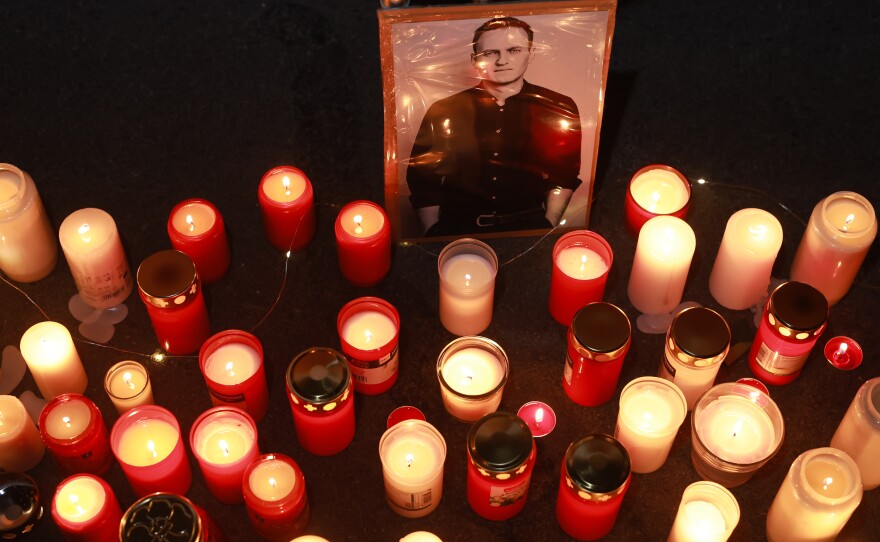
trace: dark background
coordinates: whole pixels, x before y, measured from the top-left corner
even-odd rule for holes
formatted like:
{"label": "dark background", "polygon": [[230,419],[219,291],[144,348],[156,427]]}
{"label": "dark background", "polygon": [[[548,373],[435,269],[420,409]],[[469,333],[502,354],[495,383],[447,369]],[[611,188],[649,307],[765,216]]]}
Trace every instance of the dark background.
{"label": "dark background", "polygon": [[[292,257],[286,288],[274,312],[255,332],[264,345],[271,400],[269,415],[259,424],[261,451],[290,454],[304,469],[313,515],[307,531],[334,540],[395,540],[413,530],[431,530],[446,540],[566,540],[554,517],[560,463],[567,444],[591,432],[613,432],[618,398],[598,408],[576,407],[560,389],[566,332],[546,311],[554,234],[499,271],[493,323],[484,334],[504,346],[513,366],[501,407],[512,412],[529,399],[548,402],[560,416],[557,430],[540,442],[527,508],[513,520],[493,524],[474,515],[465,499],[467,425],[452,420],[443,410],[434,368],[438,352],[453,338],[439,323],[436,257],[443,245],[397,246],[390,274],[376,287],[361,289],[349,285],[338,272],[332,226],[340,205],[359,198],[382,201],[382,101],[375,1],[68,2],[15,0],[0,3],[0,157],[32,174],[55,228],[71,211],[98,206],[115,217],[132,270],[148,255],[170,246],[165,230],[170,209],[186,197],[205,197],[219,207],[225,219],[234,258],[228,275],[206,291],[213,330],[252,329],[273,303],[281,284],[284,259],[264,237],[256,193],[261,174],[280,163],[299,166],[311,177],[318,205],[318,232],[308,249]],[[834,190],[855,190],[880,205],[877,98],[880,87],[878,8],[874,2],[653,2],[632,0],[619,5],[608,81],[591,228],[610,240],[615,256],[605,297],[636,318],[625,292],[635,244],[623,231],[623,201],[628,178],[646,163],[666,163],[710,184],[695,186],[688,220],[696,232],[697,249],[684,297],[718,309],[708,290],[708,277],[727,217],[742,207],[763,207],[779,217],[786,237],[773,276],[786,277],[812,206]],[[293,355],[313,345],[338,346],[335,319],[341,305],[360,295],[379,295],[396,305],[402,317],[400,380],[386,395],[356,398],[357,433],[349,449],[332,458],[314,457],[298,446],[283,386],[283,372]],[[786,435],[781,450],[749,483],[733,490],[743,513],[732,540],[763,540],[766,512],[792,460],[805,450],[826,445],[860,384],[880,374],[876,357],[880,342],[875,326],[880,270],[876,242],[851,293],[832,309],[826,338],[843,333],[862,342],[865,364],[850,373],[833,370],[816,348],[798,381],[770,391],[785,415]],[[431,516],[413,520],[397,517],[384,501],[378,444],[389,411],[403,403],[418,406],[446,437],[448,448],[443,501]],[[687,419],[663,468],[650,475],[636,475],[610,540],[663,540],[670,530],[683,489],[698,478],[690,462],[690,433]],[[157,402],[175,412],[185,433],[210,402],[194,357],[156,365],[139,356],[77,343],[91,381],[87,393],[100,407],[109,426],[118,418],[101,385],[105,370],[120,359],[135,358],[148,363]],[[65,305],[75,289],[64,258],[46,280],[21,286],[51,317],[79,333]],[[193,457],[194,482],[187,496],[208,510],[231,540],[254,540],[244,507],[220,505],[207,492]],[[18,343],[25,330],[42,318],[39,312],[14,289],[0,283],[1,345]],[[109,344],[114,348],[149,354],[157,346],[144,306],[134,295],[126,301],[131,312]],[[620,381],[657,373],[663,339],[636,332]],[[866,493],[840,540],[877,540],[880,490]],[[62,475],[48,455],[31,474],[38,480],[47,506]],[[537,237],[489,241],[504,263],[534,245]],[[117,464],[107,477],[124,509],[135,500]],[[750,375],[743,359],[721,368],[718,383]],[[56,541],[61,535],[49,517],[44,517],[31,539]],[[733,327],[750,319],[752,313],[721,310]],[[15,393],[36,388],[29,375]]]}

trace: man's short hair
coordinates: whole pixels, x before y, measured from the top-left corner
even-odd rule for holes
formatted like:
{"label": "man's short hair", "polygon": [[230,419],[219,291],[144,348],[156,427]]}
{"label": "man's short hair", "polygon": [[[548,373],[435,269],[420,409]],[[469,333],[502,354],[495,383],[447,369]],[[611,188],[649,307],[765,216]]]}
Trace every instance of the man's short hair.
{"label": "man's short hair", "polygon": [[477,42],[482,34],[489,31],[506,28],[521,28],[527,33],[529,45],[531,49],[534,33],[530,26],[524,21],[511,17],[498,17],[489,20],[484,23],[475,31],[472,45],[474,53],[478,53],[477,48]]}

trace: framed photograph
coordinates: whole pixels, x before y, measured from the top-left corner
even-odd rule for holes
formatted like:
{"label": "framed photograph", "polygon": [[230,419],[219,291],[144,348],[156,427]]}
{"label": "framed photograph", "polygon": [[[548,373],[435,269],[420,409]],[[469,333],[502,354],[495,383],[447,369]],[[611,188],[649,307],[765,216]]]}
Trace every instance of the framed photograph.
{"label": "framed photograph", "polygon": [[583,228],[588,224],[606,81],[617,0],[575,0],[571,1],[463,5],[379,10],[379,23],[384,106],[385,204],[397,241],[425,241],[464,236],[481,237],[542,234],[552,227]]}

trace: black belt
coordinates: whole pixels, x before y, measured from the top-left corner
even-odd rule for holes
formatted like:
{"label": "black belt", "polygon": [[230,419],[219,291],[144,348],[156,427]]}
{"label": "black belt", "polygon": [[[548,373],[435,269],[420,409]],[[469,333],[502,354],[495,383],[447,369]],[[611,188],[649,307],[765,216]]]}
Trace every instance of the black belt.
{"label": "black belt", "polygon": [[543,207],[538,207],[533,209],[508,213],[504,213],[482,214],[476,217],[476,225],[479,227],[491,227],[514,223],[527,219],[546,215]]}

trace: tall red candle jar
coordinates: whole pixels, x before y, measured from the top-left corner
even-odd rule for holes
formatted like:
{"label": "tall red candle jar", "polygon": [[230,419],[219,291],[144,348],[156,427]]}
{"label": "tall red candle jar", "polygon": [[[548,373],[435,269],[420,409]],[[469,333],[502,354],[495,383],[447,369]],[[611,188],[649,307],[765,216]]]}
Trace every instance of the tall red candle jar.
{"label": "tall red candle jar", "polygon": [[52,504],[52,516],[67,542],[113,542],[118,540],[120,523],[122,512],[116,496],[108,483],[96,476],[88,474],[79,474],[67,478],[58,485]]}
{"label": "tall red candle jar", "polygon": [[574,402],[583,406],[595,406],[608,402],[615,393],[623,363],[631,343],[631,324],[625,313],[618,307],[610,303],[596,302],[583,307],[575,314],[568,333],[568,346],[562,382],[563,389]]}
{"label": "tall red candle jar", "polygon": [[512,518],[522,510],[526,503],[532,472],[536,459],[536,447],[530,429],[521,418],[506,412],[494,412],[483,417],[472,426],[467,439],[468,464],[467,499],[473,511],[485,519],[500,521]]}
{"label": "tall red candle jar", "polygon": [[246,508],[251,524],[258,535],[273,542],[286,542],[303,533],[310,519],[310,509],[306,492],[305,481],[301,468],[292,458],[282,454],[265,454],[252,461],[245,470],[241,482]]}
{"label": "tall red candle jar", "polygon": [[344,450],[354,438],[355,424],[352,375],[344,354],[330,348],[314,347],[299,354],[290,363],[287,370],[287,390],[298,441],[303,448],[313,454],[323,456],[334,455]]}
{"label": "tall red candle jar", "polygon": [[370,201],[360,200],[350,203],[342,208],[335,223],[335,233],[340,270],[345,278],[351,283],[357,286],[371,286],[381,281],[390,270],[391,258],[391,241],[389,220],[382,207]]}
{"label": "tall red candle jar", "polygon": [[258,191],[258,198],[262,213],[266,234],[272,245],[283,251],[296,251],[304,249],[315,235],[315,216],[313,202],[313,189],[308,177],[300,169],[290,166],[279,166],[270,170],[262,177]]}
{"label": "tall red candle jar", "polygon": [[227,330],[214,335],[204,342],[199,352],[199,364],[214,406],[228,405],[242,409],[257,421],[263,420],[269,405],[268,390],[264,366],[264,355],[260,341],[253,335],[247,332],[238,330]]}
{"label": "tall red candle jar", "polygon": [[193,261],[204,284],[211,284],[221,279],[227,271],[230,263],[230,252],[223,218],[218,209],[211,203],[203,199],[188,199],[175,206],[170,215],[167,225],[167,231],[173,248],[187,254]]}
{"label": "tall red candle jar", "polygon": [[185,494],[191,484],[192,476],[178,422],[172,413],[163,407],[152,405],[147,405],[131,409],[117,420],[111,432],[111,447],[134,493],[140,497],[159,491],[164,491],[181,494]]}
{"label": "tall red candle jar", "polygon": [[667,215],[683,219],[687,213],[691,192],[691,187],[686,177],[676,169],[666,165],[653,164],[643,167],[635,173],[630,182],[626,193],[625,210],[627,231],[634,237],[638,236],[641,227],[650,219],[661,215]]}
{"label": "tall red candle jar", "polygon": [[607,535],[613,528],[631,479],[630,459],[624,446],[610,435],[593,434],[572,443],[567,450],[561,469],[561,477],[556,508],[557,521],[562,529],[573,538],[584,541],[596,540]]}
{"label": "tall red candle jar", "polygon": [[246,412],[234,407],[221,406],[209,409],[198,417],[191,427],[189,439],[191,448],[197,460],[209,491],[221,502],[228,504],[237,504],[243,501],[241,484],[242,476],[246,468],[259,454],[256,423]]}
{"label": "tall red candle jar", "polygon": [[210,324],[199,277],[193,262],[186,254],[176,250],[165,250],[153,254],[143,261],[137,271],[137,279],[140,296],[145,305],[157,338],[163,349],[171,355],[191,354],[197,351],[210,334]]}
{"label": "tall red candle jar", "polygon": [[585,305],[602,300],[608,275],[613,259],[613,253],[607,241],[598,234],[587,230],[580,230],[567,233],[558,239],[554,247],[552,255],[553,261],[549,299],[549,310],[554,319],[561,324],[569,326],[576,312]]}
{"label": "tall red candle jar", "polygon": [[173,539],[188,542],[225,542],[225,536],[205,510],[195,504],[183,495],[167,492],[157,492],[140,499],[131,505],[123,515],[118,527],[118,541],[123,542],[149,542],[171,540],[168,535],[173,534]]}
{"label": "tall red candle jar", "polygon": [[731,333],[728,325],[722,316],[713,310],[703,307],[690,307],[677,314],[673,320],[667,333],[665,351],[660,365],[659,376],[674,383],[682,392],[686,398],[688,410],[692,410],[701,395],[713,385],[722,362],[727,356],[731,341]]}
{"label": "tall red candle jar", "polygon": [[369,395],[375,395],[387,391],[396,382],[398,375],[399,356],[398,345],[400,319],[397,310],[387,301],[374,297],[361,297],[348,303],[340,310],[337,320],[337,328],[343,352],[347,357],[353,377],[355,391]]}
{"label": "tall red candle jar", "polygon": [[752,372],[764,382],[774,385],[785,385],[797,378],[820,335],[824,331],[829,313],[828,301],[820,291],[807,284],[794,281],[789,281],[778,286],[771,294],[768,300],[756,335],[749,353],[749,366]]}
{"label": "tall red candle jar", "polygon": [[47,447],[64,471],[71,474],[78,473],[106,474],[112,465],[113,457],[110,447],[107,430],[100,411],[94,403],[86,397],[78,394],[62,394],[49,401],[42,411],[39,424],[42,438]]}

